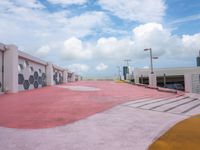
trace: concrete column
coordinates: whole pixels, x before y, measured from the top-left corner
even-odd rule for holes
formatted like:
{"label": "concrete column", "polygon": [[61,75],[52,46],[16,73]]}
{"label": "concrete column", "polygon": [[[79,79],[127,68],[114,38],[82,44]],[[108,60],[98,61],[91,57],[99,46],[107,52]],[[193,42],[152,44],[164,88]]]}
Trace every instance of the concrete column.
{"label": "concrete column", "polygon": [[75,82],[75,73],[72,73],[71,82]]}
{"label": "concrete column", "polygon": [[63,83],[67,83],[68,81],[68,71],[66,70],[64,70],[63,79]]}
{"label": "concrete column", "polygon": [[81,81],[81,76],[79,74],[78,78],[78,81]]}
{"label": "concrete column", "polygon": [[4,53],[4,91],[10,93],[17,93],[18,91],[18,48],[14,45],[6,45],[6,49]]}
{"label": "concrete column", "polygon": [[186,73],[184,76],[185,90],[185,92],[187,92],[191,93],[192,91],[192,74],[190,73]]}
{"label": "concrete column", "polygon": [[50,86],[54,85],[53,76],[53,64],[49,62],[46,67],[47,83],[47,85]]}
{"label": "concrete column", "polygon": [[157,81],[156,74],[149,74],[149,86],[153,87],[157,87]]}
{"label": "concrete column", "polygon": [[139,81],[139,77],[137,76],[135,76],[134,81],[135,79],[135,84],[139,84],[140,82]]}

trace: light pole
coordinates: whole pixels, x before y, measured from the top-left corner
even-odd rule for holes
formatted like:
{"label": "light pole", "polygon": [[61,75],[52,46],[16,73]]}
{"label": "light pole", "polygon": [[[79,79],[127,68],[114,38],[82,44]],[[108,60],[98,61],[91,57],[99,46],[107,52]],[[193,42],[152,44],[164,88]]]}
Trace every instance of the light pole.
{"label": "light pole", "polygon": [[129,62],[131,62],[131,59],[125,59],[127,60],[123,60],[127,63],[127,68],[129,66]]}
{"label": "light pole", "polygon": [[118,70],[119,81],[120,79],[121,81],[121,75],[120,66],[117,66]]}
{"label": "light pole", "polygon": [[146,51],[150,51],[150,56],[151,70],[151,74],[154,74],[153,67],[153,59],[158,59],[158,57],[154,57],[152,53],[152,49],[151,48],[147,48],[143,50]]}

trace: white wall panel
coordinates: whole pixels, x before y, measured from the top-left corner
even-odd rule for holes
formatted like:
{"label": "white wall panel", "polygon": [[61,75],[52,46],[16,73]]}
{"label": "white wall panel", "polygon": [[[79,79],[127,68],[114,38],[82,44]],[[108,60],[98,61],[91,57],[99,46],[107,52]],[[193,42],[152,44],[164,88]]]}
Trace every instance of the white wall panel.
{"label": "white wall panel", "polygon": [[3,86],[2,88],[3,84],[2,86],[3,81],[2,80],[3,74],[2,70],[3,60],[3,53],[4,52],[0,51],[0,91],[1,93]]}
{"label": "white wall panel", "polygon": [[45,65],[40,64],[29,60],[24,58],[19,57],[19,61],[18,70],[19,71],[18,78],[18,89],[21,91],[25,90],[32,89],[40,88],[46,86],[46,72]]}

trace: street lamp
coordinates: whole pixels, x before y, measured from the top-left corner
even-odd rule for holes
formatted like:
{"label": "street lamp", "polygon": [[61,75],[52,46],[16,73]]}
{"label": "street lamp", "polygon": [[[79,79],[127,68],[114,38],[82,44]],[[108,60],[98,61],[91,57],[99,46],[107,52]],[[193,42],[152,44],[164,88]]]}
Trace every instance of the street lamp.
{"label": "street lamp", "polygon": [[151,70],[151,74],[154,74],[153,69],[153,59],[158,59],[158,57],[153,56],[152,53],[152,49],[151,48],[147,48],[143,50],[146,51],[150,51],[150,56]]}

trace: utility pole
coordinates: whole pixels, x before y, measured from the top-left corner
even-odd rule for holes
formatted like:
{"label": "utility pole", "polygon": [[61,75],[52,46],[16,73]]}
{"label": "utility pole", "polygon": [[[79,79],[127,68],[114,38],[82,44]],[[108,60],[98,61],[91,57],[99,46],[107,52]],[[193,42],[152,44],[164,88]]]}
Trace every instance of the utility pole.
{"label": "utility pole", "polygon": [[126,59],[124,60],[127,65],[127,68],[129,66],[129,62],[131,62],[131,59]]}

